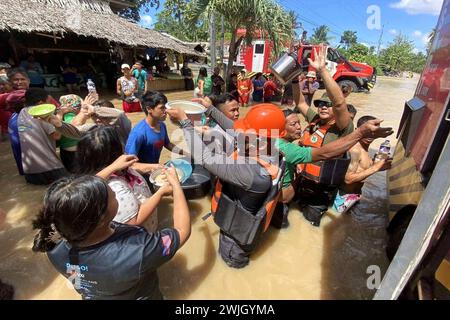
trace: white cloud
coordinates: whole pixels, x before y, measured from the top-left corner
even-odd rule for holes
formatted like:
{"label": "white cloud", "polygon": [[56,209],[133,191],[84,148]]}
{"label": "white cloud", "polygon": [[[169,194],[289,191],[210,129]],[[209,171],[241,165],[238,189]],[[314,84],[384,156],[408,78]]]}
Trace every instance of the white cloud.
{"label": "white cloud", "polygon": [[407,13],[413,15],[420,14],[424,14],[439,15],[443,2],[443,0],[400,0],[400,2],[392,3],[389,6],[393,8],[406,10]]}
{"label": "white cloud", "polygon": [[413,51],[414,54],[416,54],[421,51],[417,48],[414,48]]}
{"label": "white cloud", "polygon": [[390,29],[389,32],[390,34],[395,36],[396,35],[399,33],[396,29]]}
{"label": "white cloud", "polygon": [[423,36],[423,34],[420,30],[416,30],[413,32],[413,36],[419,38]]}
{"label": "white cloud", "polygon": [[423,43],[423,44],[427,45],[429,41],[429,34],[426,34],[422,36],[421,39]]}
{"label": "white cloud", "polygon": [[143,25],[148,27],[152,25],[153,21],[152,17],[149,15],[144,15],[142,16],[141,16],[140,20]]}

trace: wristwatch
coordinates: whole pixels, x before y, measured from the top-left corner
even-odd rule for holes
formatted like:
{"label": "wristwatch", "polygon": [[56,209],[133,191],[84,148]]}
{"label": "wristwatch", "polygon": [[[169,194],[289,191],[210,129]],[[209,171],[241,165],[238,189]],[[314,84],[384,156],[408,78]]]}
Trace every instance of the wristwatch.
{"label": "wristwatch", "polygon": [[184,128],[190,125],[192,125],[192,121],[189,119],[183,119],[185,120],[180,120],[179,123],[181,128]]}

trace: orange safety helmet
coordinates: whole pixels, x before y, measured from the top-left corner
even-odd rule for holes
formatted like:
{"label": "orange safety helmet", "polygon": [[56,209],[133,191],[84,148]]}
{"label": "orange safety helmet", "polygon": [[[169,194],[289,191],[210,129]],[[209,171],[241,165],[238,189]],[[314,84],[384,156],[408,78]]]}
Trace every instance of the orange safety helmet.
{"label": "orange safety helmet", "polygon": [[237,131],[255,131],[256,135],[271,138],[280,138],[286,136],[285,123],[286,121],[283,113],[276,105],[268,103],[263,103],[254,106],[250,109],[244,118],[237,120],[234,124],[234,129]]}

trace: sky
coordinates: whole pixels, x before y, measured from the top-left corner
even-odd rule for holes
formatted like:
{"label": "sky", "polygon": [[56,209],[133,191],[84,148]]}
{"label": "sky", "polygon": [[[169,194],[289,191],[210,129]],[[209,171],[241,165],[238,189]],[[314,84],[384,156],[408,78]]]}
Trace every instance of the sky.
{"label": "sky", "polygon": [[[330,36],[335,37],[330,41],[334,46],[338,45],[343,31],[348,30],[357,31],[358,41],[367,45],[377,47],[381,36],[381,49],[385,48],[398,34],[403,34],[415,43],[415,50],[425,52],[429,33],[436,25],[443,0],[308,0],[276,0],[286,9],[295,11],[299,15],[299,20],[309,36],[313,34],[313,29],[322,24],[328,25],[331,29]],[[141,11],[141,25],[151,28],[156,20],[156,14],[163,9],[164,0],[161,0],[160,9],[150,8],[148,12]]]}

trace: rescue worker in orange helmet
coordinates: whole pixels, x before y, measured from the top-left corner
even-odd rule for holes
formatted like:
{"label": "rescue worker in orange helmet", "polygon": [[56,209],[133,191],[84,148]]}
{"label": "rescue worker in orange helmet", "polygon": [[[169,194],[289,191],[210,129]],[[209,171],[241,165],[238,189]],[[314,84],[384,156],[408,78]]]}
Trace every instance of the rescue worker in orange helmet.
{"label": "rescue worker in orange helmet", "polygon": [[[256,246],[260,235],[268,227],[275,209],[275,200],[282,201],[280,186],[280,174],[284,173],[285,160],[292,166],[301,162],[308,162],[328,159],[348,149],[364,137],[385,137],[392,132],[391,128],[379,128],[380,120],[374,120],[366,124],[350,135],[320,149],[305,148],[288,142],[282,138],[287,136],[284,113],[277,107],[270,104],[263,104],[257,105],[250,109],[245,118],[234,123],[216,108],[212,106],[210,100],[204,99],[202,103],[207,108],[206,115],[212,118],[224,129],[237,140],[237,151],[230,158],[221,150],[208,150],[201,139],[194,131],[192,124],[183,111],[179,109],[167,110],[173,120],[178,120],[183,128],[188,146],[203,146],[192,153],[195,161],[203,165],[206,169],[219,178],[212,201],[212,209],[215,221],[221,229],[219,251],[222,257],[229,266],[239,268],[246,266],[249,260],[249,255]],[[245,140],[253,136],[242,134],[250,132],[260,141],[259,145]],[[286,154],[286,159],[283,158],[279,150]]]}
{"label": "rescue worker in orange helmet", "polygon": [[275,139],[285,135],[285,118],[282,112],[277,106],[270,104],[259,104],[251,108],[244,119],[238,120],[234,123],[216,108],[209,106],[205,114],[213,119],[229,134],[235,137],[237,142],[237,147],[235,152],[228,156],[221,150],[212,150],[205,146],[200,136],[195,132],[191,122],[187,117],[183,110],[174,108],[167,111],[172,120],[178,120],[183,129],[187,144],[190,149],[195,162],[200,164],[212,174],[218,177],[212,201],[212,212],[214,220],[221,230],[219,241],[219,253],[228,266],[235,268],[241,268],[248,265],[250,255],[257,245],[262,234],[268,228],[273,213],[281,193],[281,182],[284,170],[284,161],[282,156],[275,147]]}

